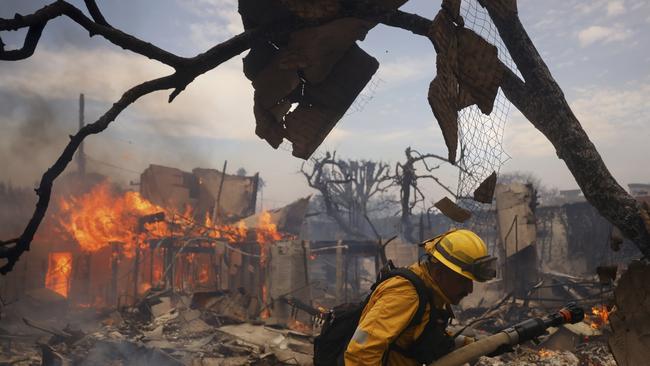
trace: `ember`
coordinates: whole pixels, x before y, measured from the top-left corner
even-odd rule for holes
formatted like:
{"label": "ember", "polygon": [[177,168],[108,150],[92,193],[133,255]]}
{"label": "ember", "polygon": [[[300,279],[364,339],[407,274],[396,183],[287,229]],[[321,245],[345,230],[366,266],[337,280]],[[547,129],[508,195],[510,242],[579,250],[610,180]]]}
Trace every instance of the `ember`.
{"label": "ember", "polygon": [[206,284],[209,280],[209,274],[208,269],[207,267],[202,267],[200,270],[198,279],[200,284]]}
{"label": "ember", "polygon": [[262,286],[262,303],[264,307],[260,315],[260,318],[264,319],[268,319],[270,316],[270,311],[267,305],[268,303],[268,291],[266,285]]}
{"label": "ember", "polygon": [[292,319],[287,325],[288,328],[295,331],[307,334],[311,334],[313,330],[311,326],[295,319]]}
{"label": "ember", "polygon": [[554,351],[542,348],[538,351],[539,358],[547,358],[552,357],[556,354],[555,353]]}
{"label": "ember", "polygon": [[596,329],[600,329],[609,323],[609,313],[608,309],[606,305],[598,305],[591,308],[591,316],[589,317],[590,323],[591,328]]}

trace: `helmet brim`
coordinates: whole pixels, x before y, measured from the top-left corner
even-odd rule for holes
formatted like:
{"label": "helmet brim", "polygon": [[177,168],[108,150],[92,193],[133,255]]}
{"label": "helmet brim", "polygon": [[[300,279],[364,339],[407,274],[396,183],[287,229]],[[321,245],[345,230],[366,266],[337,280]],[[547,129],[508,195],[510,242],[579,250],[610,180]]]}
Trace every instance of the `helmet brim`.
{"label": "helmet brim", "polygon": [[441,263],[448,268],[457,273],[471,280],[475,281],[479,281],[472,273],[465,271],[464,271],[457,265],[453,263],[444,257],[440,252],[436,251],[434,251],[433,256],[437,261]]}

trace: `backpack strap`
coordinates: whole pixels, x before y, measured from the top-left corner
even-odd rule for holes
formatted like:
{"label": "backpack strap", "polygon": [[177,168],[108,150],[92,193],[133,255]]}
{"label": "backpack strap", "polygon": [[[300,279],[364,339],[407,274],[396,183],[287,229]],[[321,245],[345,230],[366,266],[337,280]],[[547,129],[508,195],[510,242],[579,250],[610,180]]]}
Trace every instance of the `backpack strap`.
{"label": "backpack strap", "polygon": [[431,300],[431,296],[423,280],[411,270],[407,268],[395,268],[387,273],[386,276],[382,278],[380,282],[383,282],[392,277],[401,277],[407,279],[412,284],[416,291],[418,296],[418,307],[415,314],[407,326],[404,330],[421,322],[426,306]]}
{"label": "backpack strap", "polygon": [[400,353],[407,353],[401,347],[397,346],[396,341],[410,328],[420,323],[424,314],[426,307],[428,302],[433,310],[433,299],[432,295],[421,278],[408,268],[394,268],[386,273],[373,287],[373,290],[382,282],[390,278],[399,276],[408,280],[412,284],[416,291],[418,296],[418,307],[413,317],[409,323],[389,345],[388,351],[385,353],[382,361],[382,365],[386,365],[388,360],[388,355],[390,351],[394,350]]}
{"label": "backpack strap", "polygon": [[418,307],[410,321],[406,326],[389,345],[387,352],[385,353],[382,361],[382,365],[385,365],[388,360],[387,356],[390,351],[394,349],[399,352],[402,350],[394,343],[403,335],[406,330],[415,325],[419,324],[422,320],[427,303],[432,303],[433,295],[421,278],[408,268],[394,268],[391,261],[389,269],[379,274],[376,282],[372,285],[370,294],[366,298],[363,303],[363,307],[364,309],[370,300],[370,298],[379,285],[390,278],[397,277],[402,277],[409,281],[418,295]]}

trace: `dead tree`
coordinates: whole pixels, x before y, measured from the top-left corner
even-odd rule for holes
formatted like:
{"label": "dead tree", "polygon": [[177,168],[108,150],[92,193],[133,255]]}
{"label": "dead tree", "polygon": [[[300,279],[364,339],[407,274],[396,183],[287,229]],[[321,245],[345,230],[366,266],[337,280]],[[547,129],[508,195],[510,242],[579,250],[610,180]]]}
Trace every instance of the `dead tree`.
{"label": "dead tree", "polygon": [[369,206],[372,200],[377,198],[392,186],[392,178],[388,175],[389,165],[382,162],[348,160],[336,159],[336,152],[326,152],[322,158],[311,158],[311,171],[308,171],[304,163],[301,167],[301,171],[309,186],[319,191],[322,198],[326,214],[335,221],[344,232],[353,237],[368,237],[361,229],[365,220],[371,225],[369,215],[372,211]]}
{"label": "dead tree", "polygon": [[475,103],[485,113],[490,113],[497,90],[501,87],[508,98],[553,144],[559,157],[564,160],[588,200],[611,222],[636,244],[645,256],[650,256],[650,229],[643,224],[649,214],[614,179],[581,126],[519,20],[516,0],[479,0],[489,13],[524,80],[498,61],[496,48],[464,26],[459,13],[461,0],[443,0],[442,9],[434,20],[396,10],[408,0],[319,0],[307,2],[300,0],[238,0],[245,31],[193,57],[181,57],[117,29],[106,20],[94,0],[84,0],[90,18],[81,10],[64,0],[58,0],[28,15],[17,15],[11,19],[0,18],[0,32],[27,29],[23,47],[8,51],[0,38],[0,61],[14,61],[26,59],[33,55],[47,23],[57,17],[67,17],[89,32],[90,36],[98,35],[124,49],[170,66],[174,71],[169,75],[142,83],[128,90],[96,121],[87,125],[75,134],[54,163],[43,175],[36,191],[38,199],[33,215],[18,238],[0,242],[0,259],[7,260],[0,268],[0,273],[7,274],[29,247],[47,210],[54,181],[63,172],[86,137],[103,131],[130,105],[142,97],[155,91],[172,90],[168,101],[173,101],[195,78],[249,49],[244,61],[244,74],[254,83],[255,97],[256,134],[276,148],[287,138],[293,145],[293,155],[308,159],[347,110],[378,68],[378,62],[355,44],[379,23],[404,29],[429,38],[438,52],[437,74],[429,90],[429,100],[449,150],[449,161],[455,163],[457,143],[457,114],[460,109]]}
{"label": "dead tree", "polygon": [[[450,162],[446,158],[433,154],[423,154],[407,146],[405,150],[406,161],[402,163],[398,162],[395,167],[394,175],[391,177],[400,189],[401,221],[401,231],[404,238],[410,242],[416,242],[412,232],[413,226],[411,222],[412,211],[417,205],[425,200],[425,196],[418,185],[418,180],[428,179],[433,181],[452,196],[456,198],[456,194],[438,178],[431,173],[441,165],[433,165],[427,161],[438,160],[442,162]],[[418,164],[422,166],[426,172],[425,174],[417,174],[417,168]]]}

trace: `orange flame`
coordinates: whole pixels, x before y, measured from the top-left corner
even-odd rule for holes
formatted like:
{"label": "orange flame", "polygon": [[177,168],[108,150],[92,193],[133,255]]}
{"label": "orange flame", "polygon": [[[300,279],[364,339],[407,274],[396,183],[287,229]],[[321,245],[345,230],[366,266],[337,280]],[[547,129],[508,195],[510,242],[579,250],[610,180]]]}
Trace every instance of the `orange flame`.
{"label": "orange flame", "polygon": [[153,282],[156,283],[161,281],[163,272],[162,271],[162,264],[159,262],[154,262],[153,277]]}
{"label": "orange flame", "polygon": [[150,224],[144,224],[150,238],[169,236],[173,233],[182,236],[205,236],[213,238],[222,238],[231,243],[241,242],[245,240],[247,233],[246,225],[242,222],[232,225],[215,225],[211,220],[210,215],[206,214],[204,223],[198,223],[191,219],[194,210],[188,205],[182,215],[154,204],[142,197],[139,193],[130,191],[120,192],[112,186],[107,180],[95,186],[89,193],[74,197],[61,198],[59,204],[59,214],[56,220],[64,230],[75,239],[84,252],[94,252],[108,246],[110,242],[119,242],[124,244],[121,250],[127,258],[132,258],[135,252],[136,241],[142,243],[146,237],[138,232],[138,218],[164,211],[166,219],[174,221],[173,227],[166,222]]}
{"label": "orange flame", "polygon": [[136,242],[136,229],[138,217],[163,211],[163,209],[142,198],[140,194],[135,192],[127,192],[120,194],[106,181],[97,185],[89,192],[78,197],[62,198],[60,204],[61,215],[58,220],[62,227],[73,236],[83,251],[94,252],[108,246],[110,242],[123,242],[123,253],[129,258],[133,256]]}
{"label": "orange flame", "polygon": [[208,269],[206,266],[202,266],[200,270],[198,278],[199,282],[199,283],[204,284],[208,282],[209,280],[209,274]]}
{"label": "orange flame", "polygon": [[[125,192],[119,190],[108,181],[104,181],[96,186],[87,193],[76,196],[61,198],[55,219],[59,231],[75,240],[83,252],[94,252],[112,245],[111,243],[120,243],[119,251],[121,257],[133,258],[137,245],[145,246],[145,240],[172,236],[177,237],[206,237],[225,240],[232,244],[245,242],[249,233],[244,220],[230,225],[220,225],[212,221],[210,211],[196,221],[191,205],[186,206],[183,214],[179,214],[171,209],[166,209],[149,201],[136,192],[129,191]],[[269,212],[262,212],[259,216],[255,231],[255,238],[260,247],[260,263],[263,267],[267,261],[269,244],[284,239]],[[165,213],[165,221],[145,225],[144,230],[139,225],[139,219],[144,216],[159,213]],[[154,259],[153,278],[147,280],[146,286],[151,286],[162,280],[163,272],[162,263]],[[190,256],[189,260],[198,260],[199,268],[198,279],[200,283],[207,283],[210,279],[209,268],[202,268],[201,261]],[[267,298],[267,289],[263,288],[265,303]],[[263,315],[269,316],[267,309]]]}
{"label": "orange flame", "polygon": [[609,321],[609,313],[608,309],[606,305],[598,305],[592,307],[591,312],[591,316],[589,317],[590,321],[590,325],[592,329],[599,329],[604,327]]}
{"label": "orange flame", "polygon": [[312,327],[309,325],[294,319],[287,324],[288,328],[295,331],[307,334],[311,334],[313,331]]}
{"label": "orange flame", "polygon": [[139,284],[139,292],[140,294],[144,293],[150,289],[151,289],[152,286],[151,285],[149,282],[143,282]]}
{"label": "orange flame", "polygon": [[271,214],[267,211],[265,211],[260,214],[258,221],[258,227],[256,231],[256,236],[257,242],[261,245],[280,240],[282,239],[282,235],[278,232],[276,224],[272,223],[272,219]]}
{"label": "orange flame", "polygon": [[258,225],[256,231],[256,240],[260,247],[260,263],[264,266],[267,260],[266,246],[270,243],[281,240],[283,236],[278,232],[276,224],[272,222],[272,218],[270,213],[267,211],[263,211],[260,215],[258,219]]}
{"label": "orange flame", "polygon": [[542,348],[538,350],[538,354],[540,358],[549,358],[554,356],[555,354],[555,352],[554,351],[543,348]]}
{"label": "orange flame", "polygon": [[231,225],[216,225],[212,220],[209,213],[206,213],[204,226],[208,230],[207,235],[212,238],[219,238],[224,239],[231,243],[243,242],[246,238],[248,233],[248,229],[243,221],[240,221],[235,224]]}
{"label": "orange flame", "polygon": [[53,252],[49,254],[48,263],[48,270],[46,275],[45,284],[46,288],[56,292],[67,298],[68,296],[70,284],[70,277],[72,270],[72,254],[68,252]]}
{"label": "orange flame", "polygon": [[260,315],[261,319],[268,319],[270,316],[270,312],[268,306],[268,293],[266,285],[262,285],[262,306],[264,306],[264,308]]}

